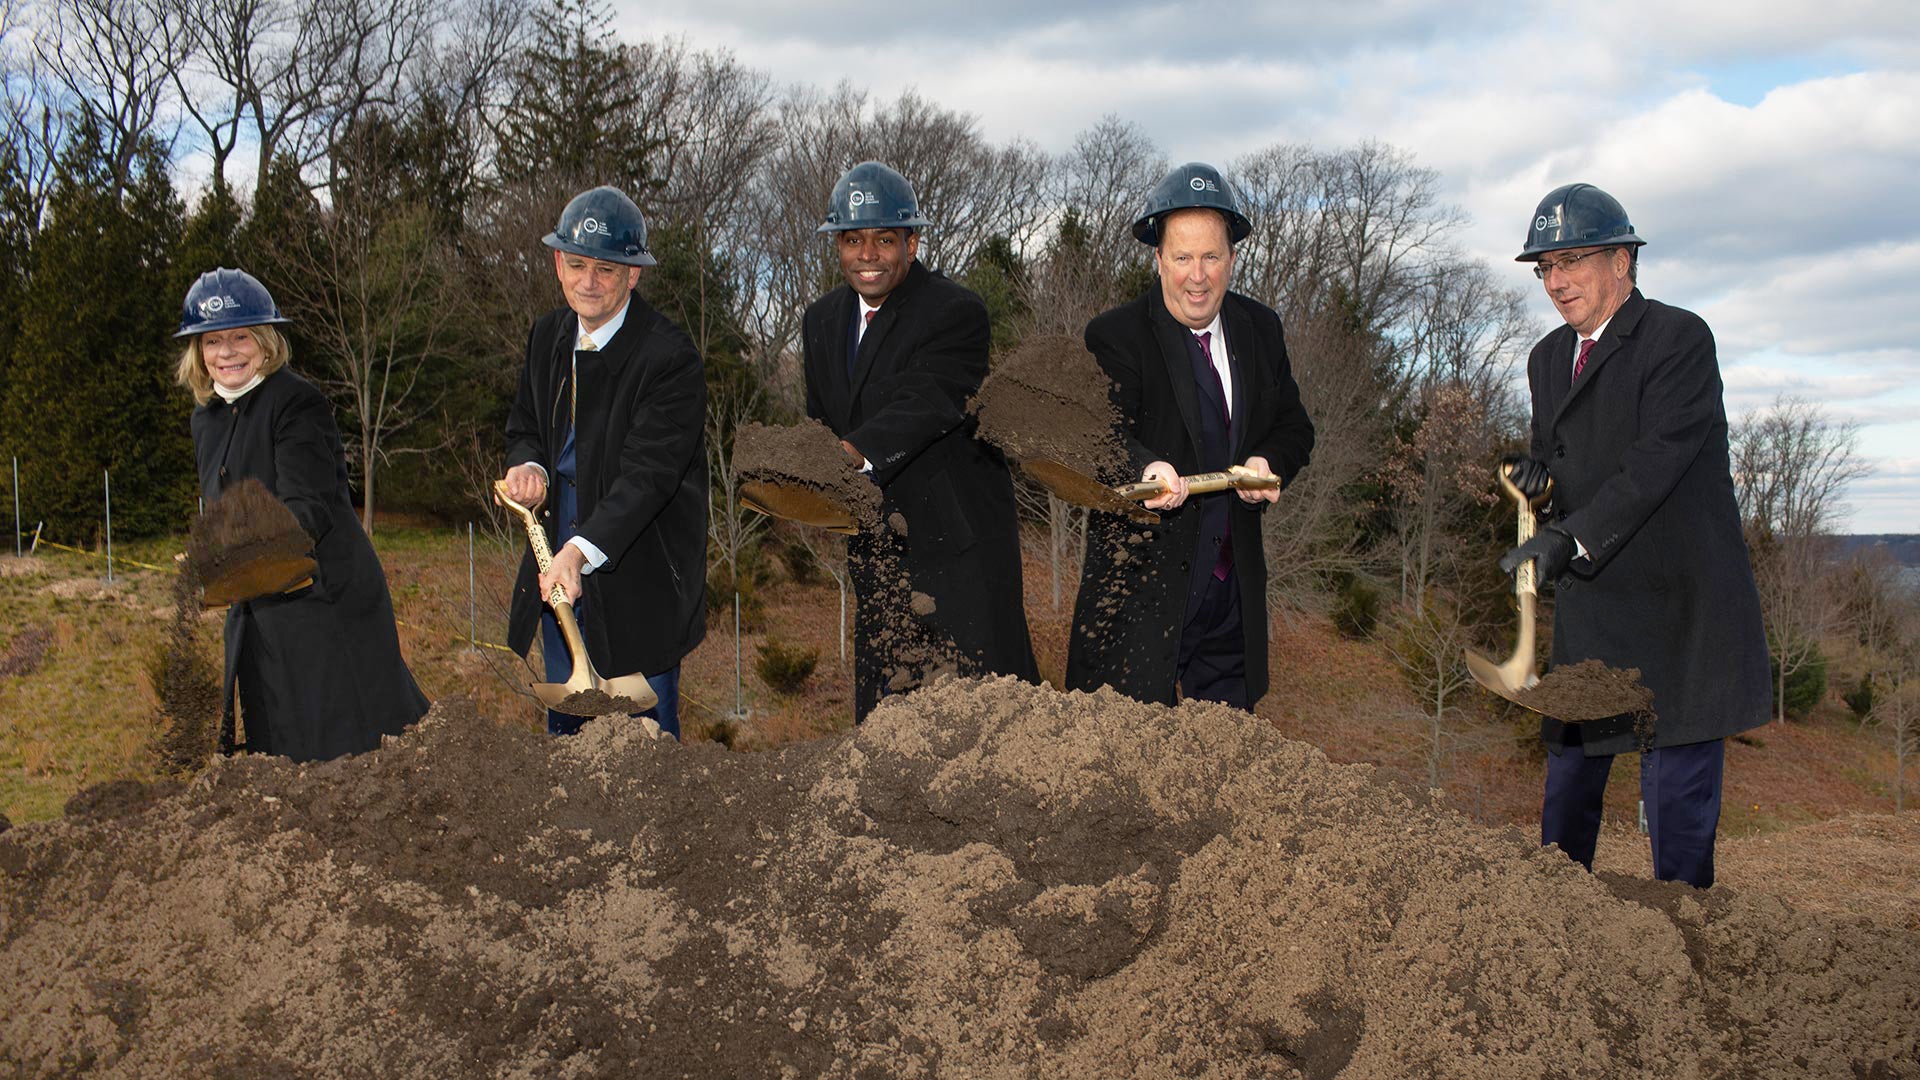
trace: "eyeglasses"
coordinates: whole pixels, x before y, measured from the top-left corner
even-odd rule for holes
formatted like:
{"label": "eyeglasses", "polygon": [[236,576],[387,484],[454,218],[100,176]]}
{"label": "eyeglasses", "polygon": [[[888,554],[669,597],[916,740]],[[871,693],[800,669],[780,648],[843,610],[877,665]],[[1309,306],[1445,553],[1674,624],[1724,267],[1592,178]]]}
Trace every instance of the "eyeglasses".
{"label": "eyeglasses", "polygon": [[1603,248],[1581,254],[1564,257],[1555,262],[1550,262],[1543,260],[1536,261],[1533,271],[1537,278],[1543,280],[1556,268],[1570,272],[1575,264],[1593,256],[1612,252],[1615,248]]}

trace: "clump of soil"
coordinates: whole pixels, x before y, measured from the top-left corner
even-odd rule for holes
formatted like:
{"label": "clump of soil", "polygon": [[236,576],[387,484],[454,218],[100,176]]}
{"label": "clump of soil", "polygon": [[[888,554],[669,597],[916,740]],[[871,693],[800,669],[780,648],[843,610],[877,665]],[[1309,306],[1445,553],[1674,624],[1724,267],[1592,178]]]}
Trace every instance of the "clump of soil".
{"label": "clump of soil", "polygon": [[931,595],[917,591],[912,591],[910,601],[910,608],[915,615],[924,618],[933,615],[937,609],[937,602]]}
{"label": "clump of soil", "polygon": [[551,708],[555,711],[573,716],[594,717],[615,713],[635,716],[646,711],[647,707],[624,695],[611,695],[595,687],[573,693]]}
{"label": "clump of soil", "polygon": [[878,487],[852,464],[832,431],[817,420],[808,420],[794,425],[778,426],[749,422],[736,433],[732,464],[734,475],[741,481],[758,481],[795,487],[817,493],[848,512],[857,528],[873,528],[880,520],[881,496]]}
{"label": "clump of soil", "polygon": [[204,591],[209,604],[223,604],[280,591],[311,575],[313,541],[292,512],[256,479],[248,476],[231,485],[197,517],[190,528],[183,574]]}
{"label": "clump of soil", "polygon": [[1799,913],[1774,896],[1590,874],[1516,830],[1490,830],[1285,738],[1248,713],[1198,702],[1167,710],[1110,694],[1064,694],[1011,680],[948,680],[884,704],[855,732],[756,755],[652,739],[629,720],[603,717],[566,740],[492,724],[444,698],[417,727],[373,753],[305,766],[263,756],[222,760],[188,790],[123,818],[30,825],[0,835],[0,1062],[17,1075],[626,1075],[848,1078],[1205,1076],[1214,1078],[1692,1076],[1712,1080],[1829,1076],[1915,1077],[1920,1055],[1920,947],[1911,933],[1859,920]]}
{"label": "clump of soil", "polygon": [[1125,451],[1117,435],[1120,419],[1108,396],[1109,379],[1081,342],[1063,335],[1037,335],[1028,338],[996,363],[971,405],[978,418],[978,434],[1017,461],[1051,460],[1109,484],[1126,479]]}
{"label": "clump of soil", "polygon": [[1635,728],[1645,727],[1650,731],[1653,718],[1651,690],[1641,684],[1639,668],[1616,669],[1597,659],[1588,659],[1569,665],[1553,667],[1535,686],[1515,692],[1513,700],[1530,709],[1568,723],[1589,721],[1629,714],[1641,721]]}
{"label": "clump of soil", "polygon": [[49,625],[34,623],[19,628],[12,636],[4,652],[0,652],[0,678],[30,675],[39,668],[54,640],[54,633]]}

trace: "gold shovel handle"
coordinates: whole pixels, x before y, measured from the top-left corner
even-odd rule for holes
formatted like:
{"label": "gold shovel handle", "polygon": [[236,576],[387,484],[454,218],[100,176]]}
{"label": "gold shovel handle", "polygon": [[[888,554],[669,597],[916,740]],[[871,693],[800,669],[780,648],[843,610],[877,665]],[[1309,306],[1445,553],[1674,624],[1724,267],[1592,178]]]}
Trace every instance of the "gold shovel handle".
{"label": "gold shovel handle", "polygon": [[[550,569],[553,556],[545,533],[532,510],[511,498],[507,493],[505,480],[497,480],[494,484],[494,494],[497,502],[517,515],[521,520],[527,534],[539,571],[544,574]],[[556,582],[548,599],[550,605],[556,608],[569,604],[564,588]]]}
{"label": "gold shovel handle", "polygon": [[[1228,470],[1191,475],[1185,478],[1189,494],[1203,494],[1229,490],[1264,490],[1280,488],[1282,479],[1276,475],[1264,475],[1243,471]],[[1116,486],[1113,490],[1116,495],[1128,500],[1141,501],[1166,493],[1166,485],[1158,480]]]}
{"label": "gold shovel handle", "polygon": [[[1552,478],[1548,477],[1547,486],[1538,497],[1531,499],[1514,484],[1511,478],[1512,466],[1503,466],[1497,470],[1497,477],[1505,493],[1517,505],[1516,545],[1525,545],[1536,533],[1536,515],[1534,509],[1536,503],[1544,504],[1552,489]],[[1515,570],[1515,592],[1521,596],[1538,596],[1535,560],[1527,559]]]}

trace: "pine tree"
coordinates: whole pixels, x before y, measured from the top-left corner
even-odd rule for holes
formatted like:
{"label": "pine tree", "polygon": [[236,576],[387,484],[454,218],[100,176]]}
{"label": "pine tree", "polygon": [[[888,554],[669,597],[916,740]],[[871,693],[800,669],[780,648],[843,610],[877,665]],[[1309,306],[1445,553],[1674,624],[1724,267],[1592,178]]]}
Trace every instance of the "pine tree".
{"label": "pine tree", "polygon": [[51,538],[93,542],[103,534],[102,477],[110,471],[113,484],[113,527],[116,538],[150,535],[178,527],[191,513],[195,481],[188,427],[191,399],[172,382],[180,344],[172,338],[188,277],[176,264],[184,210],[172,191],[161,151],[151,140],[140,146],[131,181],[116,198],[99,135],[83,123],[59,167],[44,226],[34,241],[34,272],[23,293],[0,421],[8,451],[21,457],[23,510],[46,522]]}

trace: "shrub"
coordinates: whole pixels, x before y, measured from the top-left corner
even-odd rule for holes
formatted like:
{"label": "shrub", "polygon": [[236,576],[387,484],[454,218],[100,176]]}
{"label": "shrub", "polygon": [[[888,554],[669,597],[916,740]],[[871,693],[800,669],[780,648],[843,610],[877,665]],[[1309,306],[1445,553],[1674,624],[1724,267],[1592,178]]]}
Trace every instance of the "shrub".
{"label": "shrub", "polygon": [[802,688],[817,666],[820,651],[815,647],[807,647],[786,643],[776,636],[770,636],[757,647],[758,658],[755,667],[762,681],[777,693],[787,695],[796,693]]}
{"label": "shrub", "polygon": [[1331,613],[1332,622],[1338,632],[1348,639],[1362,640],[1372,637],[1378,625],[1384,600],[1381,590],[1367,579],[1349,574],[1340,576]]}
{"label": "shrub", "polygon": [[1864,720],[1871,712],[1874,704],[1874,690],[1871,673],[1862,674],[1855,688],[1843,695],[1843,699],[1855,716]]}

